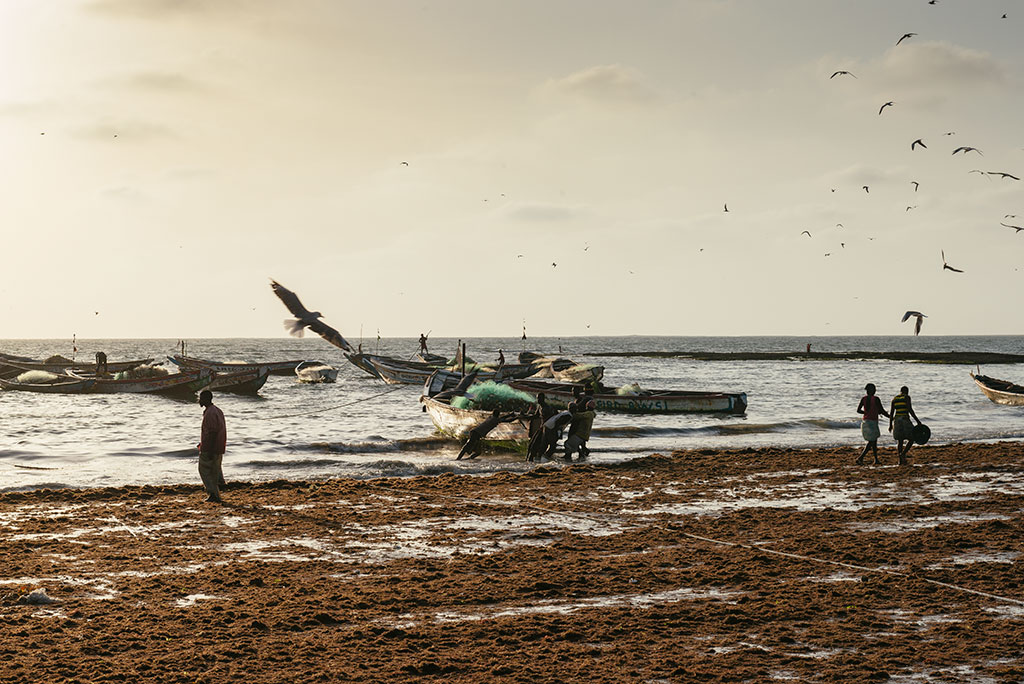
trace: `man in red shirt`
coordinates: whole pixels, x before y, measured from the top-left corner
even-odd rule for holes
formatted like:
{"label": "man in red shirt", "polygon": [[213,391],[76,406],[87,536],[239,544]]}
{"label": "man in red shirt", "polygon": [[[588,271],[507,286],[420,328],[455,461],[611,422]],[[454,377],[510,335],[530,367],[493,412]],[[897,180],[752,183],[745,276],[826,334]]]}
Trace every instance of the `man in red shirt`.
{"label": "man in red shirt", "polygon": [[197,448],[199,449],[199,473],[208,495],[207,501],[221,503],[220,487],[224,481],[222,470],[222,461],[226,448],[226,425],[223,413],[212,401],[212,392],[204,389],[199,396],[199,404],[204,407],[204,412],[201,430],[201,441]]}

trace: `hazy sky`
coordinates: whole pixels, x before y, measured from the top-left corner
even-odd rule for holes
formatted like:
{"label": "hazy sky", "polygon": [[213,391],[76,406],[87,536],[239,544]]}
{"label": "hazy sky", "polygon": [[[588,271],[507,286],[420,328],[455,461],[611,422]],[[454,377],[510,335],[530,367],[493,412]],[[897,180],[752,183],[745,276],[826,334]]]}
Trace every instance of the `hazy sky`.
{"label": "hazy sky", "polygon": [[[1024,182],[970,171],[1005,172],[1024,179],[1024,5],[1005,0],[637,0],[449,1],[237,0],[0,0],[0,337],[269,337],[282,335],[286,311],[270,290],[268,277],[276,278],[349,338],[383,336],[519,336],[524,318],[530,335],[744,335],[913,334],[899,319],[907,308],[927,313],[923,334],[1024,334],[1024,233],[999,224],[1024,226]],[[941,251],[964,274],[943,271]]]}

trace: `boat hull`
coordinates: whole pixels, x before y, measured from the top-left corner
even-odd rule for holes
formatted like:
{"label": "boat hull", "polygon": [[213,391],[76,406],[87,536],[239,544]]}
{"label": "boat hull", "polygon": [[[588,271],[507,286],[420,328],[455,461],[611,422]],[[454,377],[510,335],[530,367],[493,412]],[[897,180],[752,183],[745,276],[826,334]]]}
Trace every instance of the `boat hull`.
{"label": "boat hull", "polygon": [[212,377],[211,382],[204,388],[221,392],[253,395],[257,394],[267,381],[269,376],[269,370],[264,367],[253,371],[244,371],[232,373],[215,373]]}
{"label": "boat hull", "polygon": [[[440,434],[453,439],[462,441],[468,436],[468,432],[492,415],[490,411],[454,408],[448,403],[428,397],[421,397],[422,404]],[[529,439],[528,427],[530,421],[526,418],[521,418],[514,421],[500,424],[491,431],[483,441],[486,444],[519,450],[525,449]]]}
{"label": "boat hull", "polygon": [[119,380],[104,378],[87,378],[74,371],[68,371],[69,376],[81,379],[90,379],[94,381],[88,391],[92,393],[152,393],[185,394],[194,393],[206,387],[210,384],[213,373],[208,369],[200,369],[193,371],[185,371],[156,378]]}
{"label": "boat hull", "polygon": [[94,385],[94,380],[84,379],[73,379],[69,378],[65,381],[50,383],[20,383],[13,380],[0,379],[0,389],[15,391],[26,391],[38,393],[67,394],[75,394],[87,392]]}
{"label": "boat hull", "polygon": [[186,357],[175,355],[167,358],[174,364],[186,369],[208,369],[216,373],[225,374],[247,371],[257,371],[264,368],[272,375],[292,375],[296,367],[305,360],[291,360],[278,362],[258,363],[242,363],[220,362],[192,357]]}
{"label": "boat hull", "polygon": [[971,377],[985,395],[992,401],[997,404],[1013,406],[1024,406],[1024,387],[1019,386],[1012,383],[972,373]]}

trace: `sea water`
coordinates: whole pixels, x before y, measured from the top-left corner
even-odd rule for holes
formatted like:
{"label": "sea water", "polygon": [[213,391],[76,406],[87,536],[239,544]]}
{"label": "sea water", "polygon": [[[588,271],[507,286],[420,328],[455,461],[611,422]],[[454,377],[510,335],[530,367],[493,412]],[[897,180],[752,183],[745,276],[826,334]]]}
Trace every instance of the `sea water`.
{"label": "sea water", "polygon": [[[917,414],[932,429],[932,443],[1024,438],[1024,407],[997,406],[972,383],[969,366],[884,360],[818,360],[800,356],[809,342],[815,352],[992,352],[1024,354],[1024,337],[651,337],[536,338],[526,341],[526,348],[605,366],[605,385],[637,383],[643,388],[747,393],[748,409],[744,416],[693,414],[650,416],[598,414],[590,444],[593,462],[609,462],[680,449],[708,448],[861,446],[857,407],[866,382],[874,382],[885,406],[902,385],[909,385]],[[517,454],[493,453],[472,461],[454,461],[458,446],[438,437],[428,416],[420,410],[420,386],[387,386],[347,362],[341,351],[315,338],[189,340],[189,354],[202,358],[245,361],[307,359],[323,361],[340,368],[337,384],[301,385],[294,377],[272,376],[256,398],[217,392],[214,402],[223,409],[229,430],[224,469],[228,480],[254,480],[397,476],[450,472],[469,474],[532,468]],[[0,390],[0,490],[198,482],[196,464],[202,408],[193,400],[135,394],[53,395]],[[159,361],[176,352],[177,340],[78,340],[78,359],[90,363],[95,351],[105,351],[110,361],[154,357]],[[678,358],[588,356],[595,353],[631,351],[796,352],[791,360],[753,361],[701,361]],[[37,358],[73,354],[69,340],[0,340],[0,351]],[[511,363],[525,344],[519,339],[467,338],[468,355],[479,361],[495,361],[500,348]],[[419,349],[415,338],[365,343],[366,351],[411,359]],[[982,373],[1024,384],[1024,364],[983,366]],[[430,338],[430,351],[455,355],[457,340]],[[892,444],[883,424],[882,447]]]}

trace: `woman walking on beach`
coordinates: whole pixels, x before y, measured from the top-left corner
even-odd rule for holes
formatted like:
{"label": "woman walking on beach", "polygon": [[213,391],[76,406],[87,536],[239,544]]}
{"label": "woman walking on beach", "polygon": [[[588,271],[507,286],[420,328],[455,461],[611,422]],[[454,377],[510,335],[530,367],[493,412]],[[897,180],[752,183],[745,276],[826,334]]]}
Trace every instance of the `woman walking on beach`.
{"label": "woman walking on beach", "polygon": [[889,429],[897,443],[897,452],[899,465],[905,465],[907,455],[914,443],[914,427],[911,418],[920,426],[921,423],[913,409],[908,386],[901,386],[899,394],[894,397],[891,404]]}
{"label": "woman walking on beach", "polygon": [[877,445],[877,441],[880,435],[878,420],[879,414],[892,418],[885,410],[879,397],[876,396],[876,386],[869,382],[865,387],[866,394],[860,401],[857,412],[863,416],[862,425],[862,436],[868,442],[856,461],[858,465],[864,464],[864,458],[870,449],[873,453],[873,464],[879,464]]}

